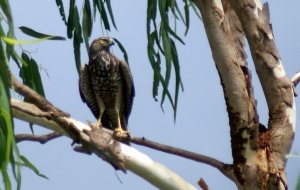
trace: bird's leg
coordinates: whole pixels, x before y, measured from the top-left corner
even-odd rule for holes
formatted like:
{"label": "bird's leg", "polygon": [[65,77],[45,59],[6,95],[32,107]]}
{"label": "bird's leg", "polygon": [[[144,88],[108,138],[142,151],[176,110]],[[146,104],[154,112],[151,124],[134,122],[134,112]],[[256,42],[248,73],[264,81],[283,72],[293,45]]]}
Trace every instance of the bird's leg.
{"label": "bird's leg", "polygon": [[100,114],[99,112],[99,117],[97,121],[97,125],[95,126],[100,127],[102,127],[102,121],[101,123],[102,116],[104,112],[105,108],[105,105],[101,99],[100,98],[98,102],[99,102],[100,111],[99,109]]}
{"label": "bird's leg", "polygon": [[118,125],[117,128],[114,129],[114,136],[121,139],[124,139],[129,137],[129,132],[125,130],[123,130],[120,119],[119,114],[117,114],[118,121]]}

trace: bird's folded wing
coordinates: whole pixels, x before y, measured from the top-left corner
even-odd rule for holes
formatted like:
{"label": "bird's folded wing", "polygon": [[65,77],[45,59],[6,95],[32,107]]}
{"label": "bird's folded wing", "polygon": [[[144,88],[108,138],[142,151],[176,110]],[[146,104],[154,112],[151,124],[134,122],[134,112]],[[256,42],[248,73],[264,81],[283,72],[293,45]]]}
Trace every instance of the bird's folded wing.
{"label": "bird's folded wing", "polygon": [[97,100],[96,100],[95,96],[89,75],[88,65],[85,64],[84,66],[81,66],[79,80],[79,90],[82,101],[86,103],[91,110],[96,119],[99,115],[99,108],[97,104]]}
{"label": "bird's folded wing", "polygon": [[128,121],[128,118],[131,112],[133,101],[133,99],[135,95],[135,91],[132,74],[131,74],[129,66],[125,61],[120,61],[120,66],[122,74],[125,80],[126,90],[125,94],[126,96],[125,101],[126,99],[125,106],[125,110],[126,118]]}

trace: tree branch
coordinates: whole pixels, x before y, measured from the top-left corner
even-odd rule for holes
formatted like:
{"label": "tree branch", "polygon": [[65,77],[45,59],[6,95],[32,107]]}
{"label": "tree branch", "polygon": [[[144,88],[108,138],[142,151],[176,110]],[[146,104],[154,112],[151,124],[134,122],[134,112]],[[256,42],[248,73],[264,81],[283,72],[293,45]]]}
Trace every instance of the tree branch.
{"label": "tree branch", "polygon": [[93,125],[89,126],[72,118],[67,114],[57,108],[45,99],[24,85],[13,79],[13,85],[17,92],[36,104],[36,105],[17,100],[11,100],[12,113],[14,117],[31,123],[43,126],[71,138],[76,142],[81,143],[84,149],[94,154],[111,164],[116,168],[124,171],[129,170],[133,172],[148,181],[152,184],[160,189],[171,189],[178,190],[182,189],[189,190],[196,190],[196,188],[176,174],[164,166],[156,162],[146,155],[133,148],[119,142],[113,139],[112,133],[103,128],[95,127]]}
{"label": "tree branch", "polygon": [[44,144],[51,140],[55,139],[62,136],[62,135],[56,132],[52,132],[52,133],[44,135],[40,135],[26,134],[19,134],[15,135],[15,139],[17,143],[24,141],[29,141],[38,142],[42,144]]}
{"label": "tree branch", "polygon": [[296,86],[297,86],[300,81],[300,71],[296,73],[291,79],[291,80],[296,88]]}
{"label": "tree branch", "polygon": [[131,137],[130,140],[132,143],[148,147],[157,150],[167,153],[175,155],[202,163],[209,165],[213,167],[214,167],[220,171],[226,176],[231,179],[233,178],[232,173],[232,166],[219,161],[213,158],[182,149],[162,144],[145,139],[147,138],[141,137],[143,138],[135,137]]}
{"label": "tree branch", "polygon": [[246,177],[244,174],[244,169],[248,169],[248,167],[255,157],[257,147],[256,146],[259,139],[258,137],[259,121],[257,112],[256,103],[253,91],[251,72],[247,65],[246,54],[244,48],[245,43],[244,38],[244,32],[240,22],[236,14],[226,1],[218,0],[192,0],[200,10],[208,39],[212,52],[213,57],[220,79],[224,94],[229,120],[231,140],[231,145],[233,160],[233,165],[235,177],[234,181],[238,186],[244,183]]}
{"label": "tree branch", "polygon": [[[268,3],[263,4],[258,0],[242,0],[238,1],[234,0],[228,0],[229,4],[234,10],[240,21],[246,36],[250,49],[253,60],[267,103],[269,111],[268,131],[259,133],[261,141],[257,144],[259,148],[256,155],[261,158],[264,157],[266,161],[256,161],[257,167],[252,171],[252,176],[268,176],[256,184],[251,182],[250,184],[254,184],[258,187],[262,188],[277,189],[281,189],[288,182],[280,179],[286,179],[285,168],[287,159],[286,156],[290,151],[293,142],[296,125],[296,106],[294,97],[293,84],[287,76],[278,50],[276,46],[274,37],[270,21],[270,15]],[[261,168],[258,171],[256,168]],[[253,185],[252,189],[256,188]]]}

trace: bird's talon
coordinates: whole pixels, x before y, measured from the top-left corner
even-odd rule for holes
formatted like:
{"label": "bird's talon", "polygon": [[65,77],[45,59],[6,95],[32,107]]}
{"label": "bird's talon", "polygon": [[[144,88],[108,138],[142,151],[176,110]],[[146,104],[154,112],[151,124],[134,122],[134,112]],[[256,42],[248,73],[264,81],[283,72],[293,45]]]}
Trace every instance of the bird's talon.
{"label": "bird's talon", "polygon": [[113,136],[117,139],[121,140],[125,140],[129,139],[130,136],[128,131],[120,130],[115,130],[113,134]]}

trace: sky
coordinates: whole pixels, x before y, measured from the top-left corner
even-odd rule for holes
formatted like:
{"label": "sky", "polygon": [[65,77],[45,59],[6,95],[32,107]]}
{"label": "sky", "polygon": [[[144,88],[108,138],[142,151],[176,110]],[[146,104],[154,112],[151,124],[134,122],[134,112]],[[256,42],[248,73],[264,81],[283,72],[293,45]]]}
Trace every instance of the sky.
{"label": "sky", "polygon": [[[147,57],[146,14],[146,1],[136,0],[125,0],[121,1],[111,0],[118,30],[112,30],[108,35],[119,39],[125,47],[129,56],[129,61],[135,84],[136,92],[133,108],[129,122],[129,129],[132,136],[144,137],[161,143],[178,147],[213,157],[228,164],[232,162],[230,145],[229,126],[222,89],[202,23],[192,12],[191,19],[191,26],[188,34],[184,39],[186,46],[178,44],[178,48],[184,91],[180,95],[176,122],[174,123],[172,110],[166,100],[163,113],[159,103],[152,98],[152,82],[153,73]],[[88,189],[141,189],[150,190],[155,188],[147,182],[130,172],[126,174],[115,170],[109,165],[95,156],[84,155],[73,151],[70,139],[64,137],[51,141],[44,145],[31,142],[23,142],[19,144],[20,152],[28,158],[49,180],[38,177],[30,169],[22,168],[22,189],[71,189],[75,190]],[[69,113],[74,118],[83,122],[96,121],[87,106],[81,101],[78,89],[78,77],[75,66],[72,40],[65,41],[45,41],[38,44],[27,45],[21,46],[31,53],[32,57],[40,64],[43,83],[45,88],[46,98],[56,106]],[[279,1],[270,1],[271,20],[277,46],[281,54],[284,66],[289,77],[300,70],[300,44],[295,38],[300,32],[299,13],[300,1],[292,0],[284,3]],[[23,35],[17,27],[26,26],[43,33],[62,36],[66,36],[66,28],[60,17],[55,2],[50,0],[16,0],[10,1],[15,23],[16,36],[20,39],[32,39]],[[203,178],[211,189],[236,189],[235,185],[218,171],[212,167],[199,163],[132,144],[132,146],[148,155],[153,159],[165,165],[191,183],[196,186],[199,179]],[[266,125],[268,120],[268,112],[265,99],[258,81],[249,52],[248,59],[249,66],[252,70],[255,95],[258,102],[258,109],[261,123]],[[290,189],[295,189],[296,180],[300,170],[300,158],[291,157],[287,165],[287,172]],[[27,123],[15,121],[16,133],[30,133]],[[95,24],[92,35],[92,39],[106,35],[102,30],[99,24]],[[300,135],[296,133],[292,152],[300,152]],[[35,125],[34,129],[37,134],[43,134],[49,132]],[[88,59],[86,50],[82,48],[82,63],[86,63]],[[121,58],[121,54],[117,47],[113,47],[112,52]],[[11,67],[17,76],[16,66],[12,62]],[[300,101],[298,97],[296,101],[298,109]],[[178,25],[179,31],[182,31],[182,26]],[[64,8],[68,13],[68,4]],[[297,123],[300,117],[297,112]],[[183,31],[180,35],[184,36]]]}

